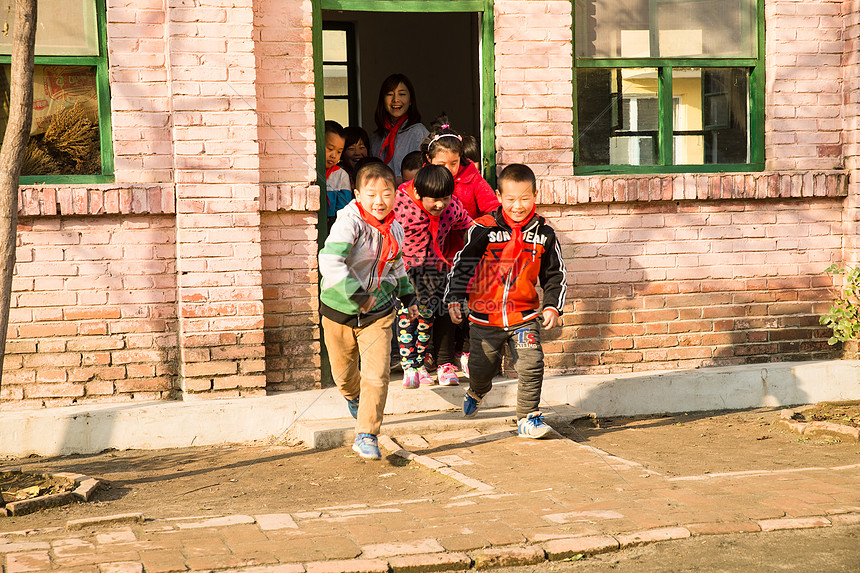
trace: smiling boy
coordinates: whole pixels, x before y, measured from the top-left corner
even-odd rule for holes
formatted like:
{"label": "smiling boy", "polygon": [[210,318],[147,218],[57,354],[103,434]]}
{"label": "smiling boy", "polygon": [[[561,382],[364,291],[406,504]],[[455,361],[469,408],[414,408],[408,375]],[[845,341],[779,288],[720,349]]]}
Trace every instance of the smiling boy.
{"label": "smiling boy", "polygon": [[381,458],[377,440],[385,406],[390,378],[389,358],[395,309],[394,298],[399,298],[409,317],[414,319],[418,314],[413,288],[406,274],[402,256],[403,230],[392,212],[396,198],[394,173],[387,165],[377,162],[360,167],[356,175],[356,200],[348,204],[339,214],[319,255],[319,267],[321,278],[320,310],[322,317],[323,336],[335,383],[346,400],[350,414],[356,419],[356,439],[352,448],[363,458],[376,460]]}
{"label": "smiling boy", "polygon": [[[448,281],[445,297],[452,323],[459,324],[463,318],[462,305],[468,295],[471,347],[469,359],[470,387],[464,398],[464,415],[475,416],[483,397],[492,389],[492,378],[500,366],[502,346],[508,345],[518,376],[517,413],[517,430],[520,437],[540,438],[552,431],[544,422],[539,406],[544,367],[540,336],[541,328],[550,329],[558,325],[566,294],[566,272],[556,234],[543,217],[535,214],[536,180],[531,169],[521,164],[511,164],[499,176],[497,193],[501,205],[495,212],[476,219],[473,227],[469,230],[464,248],[456,257]],[[535,287],[539,282],[543,290],[542,304]]]}

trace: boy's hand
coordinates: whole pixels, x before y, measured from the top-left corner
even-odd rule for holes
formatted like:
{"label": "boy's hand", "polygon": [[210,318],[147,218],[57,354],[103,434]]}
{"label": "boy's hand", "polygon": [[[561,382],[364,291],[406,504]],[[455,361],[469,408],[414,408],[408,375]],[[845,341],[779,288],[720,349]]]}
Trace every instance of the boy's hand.
{"label": "boy's hand", "polygon": [[462,321],[462,314],[461,309],[459,303],[450,303],[448,308],[450,320],[455,324],[460,324]]}
{"label": "boy's hand", "polygon": [[359,310],[364,313],[365,313],[372,309],[376,301],[376,296],[370,295],[367,301],[362,305],[361,305]]}
{"label": "boy's hand", "polygon": [[408,307],[408,313],[407,317],[410,322],[416,320],[419,316],[419,310],[417,305],[414,304]]}
{"label": "boy's hand", "polygon": [[543,328],[548,330],[553,328],[559,324],[560,318],[554,310],[548,308],[543,311]]}

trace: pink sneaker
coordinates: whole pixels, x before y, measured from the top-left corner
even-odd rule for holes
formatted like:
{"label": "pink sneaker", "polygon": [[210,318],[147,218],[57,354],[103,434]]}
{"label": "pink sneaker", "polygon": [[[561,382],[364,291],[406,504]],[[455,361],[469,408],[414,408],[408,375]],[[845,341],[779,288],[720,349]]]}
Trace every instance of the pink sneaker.
{"label": "pink sneaker", "polygon": [[424,386],[433,385],[436,383],[428,372],[424,366],[417,368],[417,373],[420,386]]}
{"label": "pink sneaker", "polygon": [[440,385],[445,386],[455,386],[459,385],[459,379],[456,373],[455,368],[452,364],[446,363],[438,366],[437,373]]}
{"label": "pink sneaker", "polygon": [[461,372],[467,377],[469,377],[469,366],[468,368],[469,353],[463,353],[456,357],[456,359],[459,363]]}
{"label": "pink sneaker", "polygon": [[403,376],[403,387],[409,389],[419,388],[420,383],[418,370],[413,368],[405,368]]}

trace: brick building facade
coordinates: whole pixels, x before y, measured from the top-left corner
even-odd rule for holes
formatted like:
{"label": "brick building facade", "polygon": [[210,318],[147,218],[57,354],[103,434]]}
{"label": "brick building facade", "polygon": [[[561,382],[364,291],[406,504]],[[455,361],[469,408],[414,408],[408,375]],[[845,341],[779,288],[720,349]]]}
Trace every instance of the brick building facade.
{"label": "brick building facade", "polygon": [[[8,409],[92,402],[250,396],[313,387],[321,381],[316,261],[320,191],[316,183],[317,109],[314,48],[319,3],[308,0],[107,0],[105,13],[114,170],[111,182],[24,185],[20,190],[19,233],[11,316],[0,399]],[[570,285],[563,327],[546,337],[547,368],[556,373],[607,373],[840,357],[817,320],[833,299],[832,279],[822,271],[833,262],[857,263],[860,223],[860,4],[857,0],[763,0],[764,57],[763,169],[722,173],[575,174],[574,4],[568,0],[495,0],[482,18],[493,25],[494,159],[498,166],[520,161],[531,165],[540,178],[539,208],[560,232]]]}

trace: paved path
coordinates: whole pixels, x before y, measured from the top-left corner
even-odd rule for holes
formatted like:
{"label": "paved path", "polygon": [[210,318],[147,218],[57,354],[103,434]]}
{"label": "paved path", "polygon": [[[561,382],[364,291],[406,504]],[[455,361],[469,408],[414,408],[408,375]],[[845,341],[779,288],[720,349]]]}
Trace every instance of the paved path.
{"label": "paved path", "polygon": [[145,510],[147,519],[139,523],[133,514],[112,521],[72,523],[66,528],[0,533],[0,554],[6,573],[53,570],[110,573],[229,569],[286,572],[459,570],[561,559],[580,553],[594,553],[642,543],[711,534],[860,524],[860,464],[830,468],[799,467],[778,471],[756,471],[669,478],[627,461],[560,437],[537,441],[518,439],[507,425],[487,428],[401,436],[383,443],[391,450],[463,483],[462,493],[448,499],[389,499],[375,504],[308,508],[284,514],[204,516],[157,519],[157,507]]}

